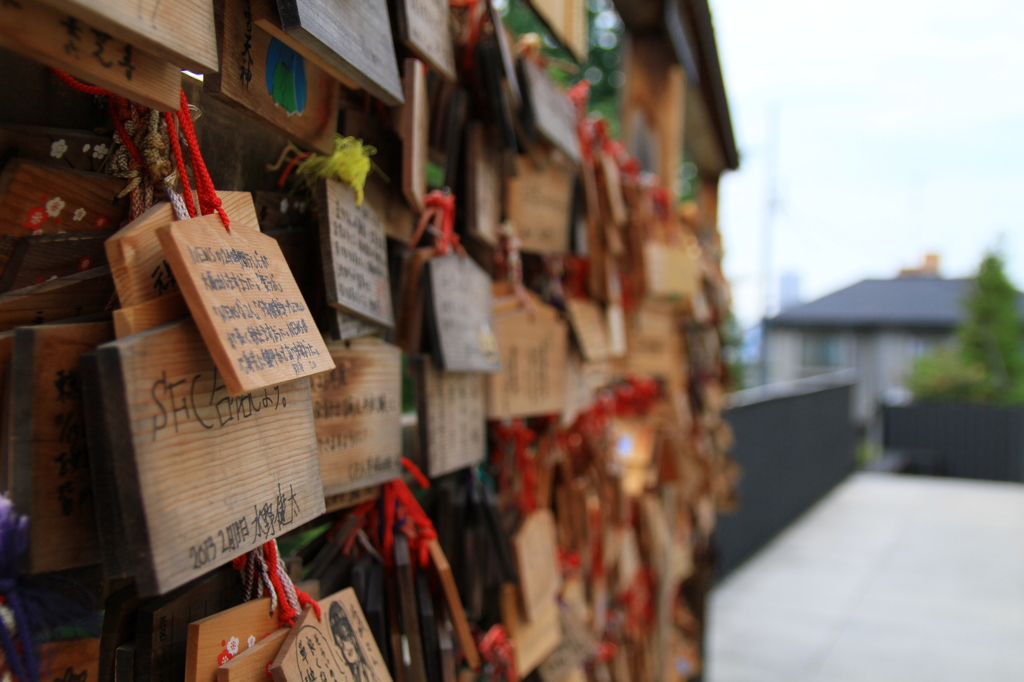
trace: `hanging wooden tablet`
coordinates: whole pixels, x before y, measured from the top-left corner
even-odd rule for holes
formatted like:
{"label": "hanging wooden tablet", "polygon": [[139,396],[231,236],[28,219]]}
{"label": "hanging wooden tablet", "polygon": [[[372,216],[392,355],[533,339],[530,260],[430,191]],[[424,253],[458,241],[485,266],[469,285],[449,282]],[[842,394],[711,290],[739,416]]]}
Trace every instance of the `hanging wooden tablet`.
{"label": "hanging wooden tablet", "polygon": [[501,419],[559,413],[565,405],[565,371],[568,342],[568,329],[557,310],[545,304],[536,295],[528,294],[533,309],[526,308],[506,284],[495,284],[495,327],[502,367],[501,371],[487,376],[487,419]]}
{"label": "hanging wooden tablet", "polygon": [[406,354],[415,355],[423,351],[423,334],[426,299],[425,286],[421,285],[426,264],[437,253],[433,247],[420,247],[412,250],[404,250],[401,255],[400,273],[401,277],[397,288],[398,294],[396,305],[398,316],[396,320],[395,343],[401,347]]}
{"label": "hanging wooden tablet", "polygon": [[[161,594],[323,513],[324,507],[308,381],[294,381],[231,397],[193,321],[184,320],[101,346],[96,352],[96,375],[86,377],[99,388],[101,423],[110,441],[125,445],[110,449],[117,489],[98,491],[97,495],[119,495],[125,522],[125,547],[137,561],[136,580],[141,594]],[[274,451],[274,468],[263,466],[263,456]]]}
{"label": "hanging wooden tablet", "polygon": [[250,601],[190,623],[188,627],[188,642],[185,664],[185,682],[213,682],[217,676],[218,667],[226,663],[278,629],[278,618],[268,596]]}
{"label": "hanging wooden tablet", "polygon": [[[165,259],[156,231],[175,220],[170,202],[159,202],[119,230],[107,240],[105,247],[121,306],[125,308],[135,306],[177,291],[178,285]],[[232,223],[232,228],[239,227],[259,229],[254,203],[250,192],[233,192],[221,191],[217,193]]]}
{"label": "hanging wooden tablet", "polygon": [[621,175],[618,164],[613,156],[608,153],[601,153],[599,159],[599,163],[602,175],[604,195],[608,218],[615,227],[620,228],[625,226],[630,218],[623,191]]}
{"label": "hanging wooden tablet", "polygon": [[519,587],[525,619],[532,622],[538,619],[552,603],[556,603],[561,580],[558,561],[555,517],[549,509],[537,509],[524,518],[520,527],[512,539],[512,543],[517,563],[519,578]]}
{"label": "hanging wooden tablet", "polygon": [[155,299],[131,307],[121,308],[113,311],[113,318],[115,334],[118,339],[187,317],[190,313],[184,298],[178,290]]}
{"label": "hanging wooden tablet", "polygon": [[311,393],[324,495],[329,496],[382,483],[400,475],[402,450],[401,433],[401,350],[378,339],[367,338],[346,343],[336,342],[327,346],[336,366],[333,370],[311,377]]}
{"label": "hanging wooden tablet", "polygon": [[644,247],[644,257],[647,293],[653,297],[666,298],[674,298],[694,295],[700,291],[702,272],[699,247],[691,246],[672,245],[653,242],[648,242]]}
{"label": "hanging wooden tablet", "polygon": [[292,628],[284,627],[272,632],[248,647],[217,668],[216,675],[216,682],[265,682],[270,675],[270,667],[278,654]]}
{"label": "hanging wooden tablet", "polygon": [[444,78],[450,82],[456,82],[457,78],[454,55],[454,48],[449,28],[449,3],[445,0],[396,0],[398,31],[403,43],[418,57],[429,63]]}
{"label": "hanging wooden tablet", "polygon": [[0,45],[25,55],[48,66],[64,70],[78,78],[159,111],[176,111],[180,105],[181,72],[180,68],[108,33],[78,16],[47,7],[32,0],[10,0],[0,4]]}
{"label": "hanging wooden tablet", "polygon": [[429,104],[427,88],[426,67],[419,59],[407,58],[404,63],[403,86],[405,101],[402,109],[400,129],[402,138],[402,189],[407,202],[414,212],[420,213],[425,209],[424,201],[427,191],[426,167],[428,154],[429,132]]}
{"label": "hanging wooden tablet", "polygon": [[571,328],[585,360],[591,362],[606,360],[612,358],[612,350],[607,321],[603,308],[595,301],[588,299],[577,299],[571,298],[566,300],[566,308]]}
{"label": "hanging wooden tablet", "polygon": [[101,174],[59,169],[34,162],[15,159],[9,161],[0,175],[0,268],[6,266],[18,238],[34,234],[55,234],[59,232],[85,232],[116,229],[127,214],[127,203],[116,196],[125,185],[122,180]]}
{"label": "hanging wooden tablet", "polygon": [[522,251],[544,253],[567,253],[570,246],[570,230],[573,202],[574,174],[564,165],[553,159],[541,169],[529,157],[520,156],[515,159],[516,175],[506,178],[504,201],[507,216],[515,225]]}
{"label": "hanging wooden tablet", "polygon": [[543,67],[528,59],[520,58],[519,65],[522,81],[525,103],[529,108],[533,123],[542,136],[559,149],[575,164],[580,164],[581,158],[575,108],[565,92],[552,80]]}
{"label": "hanging wooden tablet", "polygon": [[365,201],[371,205],[383,223],[387,237],[407,245],[412,234],[417,218],[407,203],[403,200],[403,196],[397,187],[386,182],[375,174],[371,174],[367,179],[365,190]]}
{"label": "hanging wooden tablet", "polygon": [[502,214],[502,171],[500,150],[481,122],[472,121],[466,129],[466,151],[467,225],[469,233],[483,240],[491,246],[498,246]]}
{"label": "hanging wooden tablet", "polygon": [[[38,653],[38,667],[36,679],[60,682],[77,682],[97,679],[99,663],[100,640],[96,637],[79,639],[45,642],[41,644]],[[0,677],[11,680],[11,671],[0,657]]]}
{"label": "hanging wooden tablet", "polygon": [[420,441],[426,463],[426,473],[431,478],[476,464],[485,457],[486,443],[484,376],[476,373],[445,372],[436,369],[429,357],[421,356],[418,360],[416,370]]}
{"label": "hanging wooden tablet", "polygon": [[427,261],[425,275],[427,286],[427,326],[438,365],[447,371],[460,372],[495,372],[501,368],[497,339],[494,332],[494,318],[490,276],[473,259],[455,254],[432,258]]}
{"label": "hanging wooden tablet", "polygon": [[588,51],[588,42],[589,30],[587,20],[587,4],[582,0],[530,0],[530,4],[555,35],[558,41],[572,53],[576,60],[581,62],[586,59]]}
{"label": "hanging wooden tablet", "polygon": [[213,8],[211,0],[119,0],[100,2],[89,0],[43,0],[44,4],[80,18],[101,31],[108,33],[115,38],[129,42],[139,49],[173,65],[200,73],[209,73],[218,70],[217,51]]}
{"label": "hanging wooden tablet", "polygon": [[342,312],[334,308],[330,308],[325,312],[329,317],[328,321],[330,328],[331,337],[335,340],[343,341],[371,336],[380,336],[387,332],[384,328],[360,318]]}
{"label": "hanging wooden tablet", "polygon": [[101,267],[16,290],[0,295],[0,332],[10,330],[18,326],[40,324],[101,312],[108,309],[116,299],[109,268]]}
{"label": "hanging wooden tablet", "polygon": [[324,154],[333,154],[339,107],[339,84],[321,69],[253,23],[247,0],[215,0],[221,72],[207,75],[204,80],[204,91],[257,118],[265,121],[287,136]]}
{"label": "hanging wooden tablet", "polygon": [[468,665],[475,670],[480,668],[480,656],[467,619],[449,561],[437,540],[433,540],[428,542],[428,550],[442,588],[455,634]]}
{"label": "hanging wooden tablet", "polygon": [[29,514],[33,521],[30,526],[27,573],[43,573],[99,563],[101,559],[97,537],[95,505],[103,500],[94,493],[90,476],[90,454],[86,442],[79,374],[79,356],[114,337],[110,320],[77,324],[51,324],[20,328],[15,331],[9,386],[10,413],[13,429],[9,434],[12,470],[11,485],[12,500],[21,513]]}
{"label": "hanging wooden tablet", "polygon": [[29,286],[60,277],[71,275],[108,264],[104,244],[105,239],[113,234],[110,230],[90,233],[51,234],[35,235],[20,238],[0,279],[0,293]]}
{"label": "hanging wooden tablet", "polygon": [[525,677],[540,665],[559,645],[562,639],[558,602],[553,600],[545,606],[533,621],[528,622],[524,619],[519,606],[516,585],[508,583],[501,586],[500,604],[502,620],[508,630],[514,646],[516,674]]}
{"label": "hanging wooden tablet", "polygon": [[371,0],[332,2],[328,0],[277,0],[276,4],[281,28],[347,79],[388,106],[393,106],[402,102],[402,92],[388,14],[386,0]]}
{"label": "hanging wooden tablet", "polygon": [[328,302],[343,312],[360,317],[387,328],[394,326],[386,237],[382,222],[369,202],[364,201],[358,206],[353,188],[333,180],[326,180],[318,184],[321,254]]}
{"label": "hanging wooden tablet", "polygon": [[627,367],[630,374],[664,379],[672,386],[679,385],[686,372],[686,367],[683,362],[683,343],[675,312],[671,304],[664,302],[646,301],[639,305],[627,328],[629,352],[626,358]]}
{"label": "hanging wooden tablet", "polygon": [[333,369],[334,365],[307,305],[303,299],[277,242],[272,238],[240,226],[227,232],[218,216],[214,215],[174,223],[157,231],[166,258],[231,395],[236,395]]}
{"label": "hanging wooden tablet", "polygon": [[188,624],[236,605],[241,601],[241,587],[237,572],[228,568],[211,572],[163,597],[147,600],[137,610],[134,650],[135,658],[133,679],[157,682],[179,682],[183,681],[188,637]]}
{"label": "hanging wooden tablet", "polygon": [[0,125],[0,158],[19,158],[63,169],[94,172],[101,172],[108,163],[108,157],[113,145],[112,137],[85,131],[22,125]]}
{"label": "hanging wooden tablet", "polygon": [[350,680],[362,682],[391,682],[391,676],[371,632],[353,589],[347,588],[319,601],[322,614],[319,620],[310,606],[300,615],[271,666],[271,672],[275,682],[302,682],[308,680]]}

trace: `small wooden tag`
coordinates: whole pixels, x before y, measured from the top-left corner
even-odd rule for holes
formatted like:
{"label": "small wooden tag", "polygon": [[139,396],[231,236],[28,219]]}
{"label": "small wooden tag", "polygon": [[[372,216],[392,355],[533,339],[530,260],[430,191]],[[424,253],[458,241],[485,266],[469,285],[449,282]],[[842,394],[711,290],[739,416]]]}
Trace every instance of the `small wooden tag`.
{"label": "small wooden tag", "polygon": [[389,106],[401,103],[402,93],[386,0],[370,0],[341,4],[327,0],[276,0],[281,28],[312,51],[336,73]]}
{"label": "small wooden tag", "polygon": [[[109,442],[122,444],[109,450],[117,487],[96,493],[122,501],[125,527],[121,545],[136,561],[136,578],[140,594],[163,593],[322,514],[324,506],[308,380],[295,381],[231,397],[193,321],[184,320],[103,345],[96,351],[94,375],[84,378],[93,384],[98,419],[89,428],[102,428]],[[274,467],[266,467],[265,452],[274,452]]]}
{"label": "small wooden tag", "polygon": [[380,340],[370,338],[351,342],[329,344],[329,351],[335,363],[335,369],[311,378],[311,394],[321,473],[326,497],[386,482],[401,474],[401,350]]}
{"label": "small wooden tag", "polygon": [[357,207],[354,189],[333,180],[320,182],[318,189],[321,251],[327,299],[330,304],[345,312],[389,328],[394,326],[386,237],[383,224],[371,204],[366,201]]}
{"label": "small wooden tag", "polygon": [[449,5],[447,0],[397,0],[399,32],[404,43],[414,54],[429,63],[442,77],[451,82],[456,82],[457,78],[454,55],[454,48],[449,29]]}
{"label": "small wooden tag", "polygon": [[565,92],[552,80],[543,67],[528,59],[521,58],[519,62],[526,95],[534,123],[538,131],[550,142],[557,147],[575,164],[579,164],[581,158],[575,108]]}
{"label": "small wooden tag", "polygon": [[159,111],[176,111],[180,106],[181,72],[177,67],[111,35],[75,15],[70,17],[67,12],[20,0],[0,2],[0,44],[50,66],[64,70],[76,77]]}
{"label": "small wooden tag", "polygon": [[431,478],[476,464],[484,458],[486,447],[484,376],[480,374],[437,371],[429,357],[419,357],[417,364],[417,394],[419,417],[420,441],[426,463],[426,473]]}
{"label": "small wooden tag", "polygon": [[218,70],[217,49],[212,3],[201,0],[118,0],[103,2],[94,2],[87,0],[43,0],[55,9],[75,15],[115,37],[132,43],[140,49],[179,67],[202,73],[212,72]]}
{"label": "small wooden tag", "polygon": [[588,299],[567,299],[566,304],[569,321],[583,356],[588,362],[603,361],[611,358],[613,354],[606,315],[601,306],[595,301]]}
{"label": "small wooden tag", "polygon": [[404,63],[403,87],[405,95],[405,103],[402,109],[401,131],[402,141],[402,189],[407,202],[414,212],[420,213],[425,209],[424,200],[427,191],[426,167],[428,152],[430,122],[429,115],[429,100],[427,88],[426,69],[424,63],[417,59],[407,58]]}
{"label": "small wooden tag", "polygon": [[160,242],[194,318],[231,394],[236,395],[334,369],[334,364],[276,240],[253,230],[240,227],[226,232],[218,216],[212,215],[174,223],[157,231]]}
{"label": "small wooden tag", "polygon": [[439,365],[448,371],[463,372],[495,372],[501,368],[498,341],[494,331],[494,319],[490,277],[473,259],[453,254],[430,259],[426,265],[428,300],[428,322]]}
{"label": "small wooden tag", "polygon": [[440,582],[457,639],[469,666],[475,670],[479,669],[480,665],[479,653],[468,622],[449,562],[437,540],[433,540],[428,543],[429,552]]}
{"label": "small wooden tag", "polygon": [[55,234],[61,232],[87,232],[116,229],[127,214],[127,203],[115,198],[123,186],[123,181],[103,174],[59,169],[33,162],[14,159],[9,161],[0,175],[0,271],[7,264],[18,238],[34,234]]}
{"label": "small wooden tag", "polygon": [[679,386],[688,369],[683,362],[683,341],[674,310],[671,304],[664,302],[645,301],[638,307],[627,328],[629,352],[626,357],[626,366],[629,373],[634,375],[666,379],[670,386]]}
{"label": "small wooden tag", "polygon": [[561,644],[562,636],[558,603],[554,600],[544,606],[533,622],[525,622],[521,614],[515,585],[507,583],[501,586],[501,616],[514,644],[515,666],[518,675],[525,677],[540,665]]}
{"label": "small wooden tag", "polygon": [[114,337],[110,321],[76,324],[52,324],[20,328],[15,331],[8,397],[13,430],[9,433],[12,469],[11,484],[12,500],[20,512],[31,516],[27,573],[42,573],[99,563],[101,559],[97,536],[95,509],[97,502],[90,475],[90,453],[87,447],[80,386],[79,356]]}
{"label": "small wooden tag", "polygon": [[497,246],[499,242],[502,213],[502,169],[500,148],[485,128],[483,122],[473,121],[468,125],[466,133],[466,151],[467,225],[469,233],[480,238],[491,246]]}
{"label": "small wooden tag", "polygon": [[350,680],[362,682],[391,682],[391,677],[352,588],[347,588],[319,601],[323,616],[318,620],[311,607],[304,610],[282,646],[271,667],[274,682],[303,682],[309,680]]}
{"label": "small wooden tag", "polygon": [[339,83],[314,64],[307,61],[298,53],[254,24],[247,0],[217,0],[216,5],[220,67],[219,73],[206,74],[203,85],[204,91],[242,111],[273,126],[287,136],[308,145],[323,154],[333,154],[339,107]]}
{"label": "small wooden tag", "polygon": [[[100,640],[96,638],[79,639],[51,642],[46,642],[40,645],[38,679],[59,682],[85,682],[98,679]],[[0,677],[7,677],[10,671],[0,658]]]}
{"label": "small wooden tag", "polygon": [[519,585],[525,619],[534,622],[552,603],[556,603],[561,581],[557,553],[556,525],[553,513],[547,509],[539,509],[526,516],[512,540],[519,573]]}
{"label": "small wooden tag", "polygon": [[560,318],[558,311],[542,302],[538,296],[528,294],[534,309],[526,309],[515,296],[508,296],[510,288],[504,284],[495,284],[495,295],[505,295],[495,301],[495,326],[502,366],[501,371],[487,376],[488,419],[499,419],[559,413],[565,406],[565,386],[566,356],[568,348],[568,327]]}
{"label": "small wooden tag", "polygon": [[[119,230],[106,241],[105,248],[121,306],[126,308],[138,305],[178,291],[178,285],[165,259],[157,234],[157,230],[173,222],[175,218],[169,202],[159,202]],[[260,229],[251,193],[246,192],[222,192],[217,193],[232,223],[232,228],[240,227]]]}
{"label": "small wooden tag", "polygon": [[103,241],[111,235],[111,230],[88,233],[50,234],[33,235],[20,238],[0,279],[0,291],[10,291],[60,277],[73,275],[93,268],[108,265]]}
{"label": "small wooden tag", "polygon": [[276,630],[249,647],[218,668],[216,674],[216,682],[265,682],[271,675],[270,671],[273,661],[278,654],[292,628],[284,627]]}
{"label": "small wooden tag", "polygon": [[644,245],[643,249],[647,291],[652,297],[662,297],[675,298],[694,295],[700,291],[702,273],[699,250],[696,246],[680,246],[649,242]]}
{"label": "small wooden tag", "polygon": [[271,599],[267,597],[253,600],[191,623],[188,628],[188,641],[185,672],[185,682],[215,682],[218,668],[256,644],[258,640],[267,637],[279,627],[275,612],[271,608]]}
{"label": "small wooden tag", "polygon": [[516,159],[516,175],[507,179],[505,187],[505,207],[509,218],[514,224],[521,243],[519,248],[526,252],[551,253],[565,253],[569,251],[574,179],[573,175],[564,165],[553,160],[541,169],[529,157],[521,156]]}

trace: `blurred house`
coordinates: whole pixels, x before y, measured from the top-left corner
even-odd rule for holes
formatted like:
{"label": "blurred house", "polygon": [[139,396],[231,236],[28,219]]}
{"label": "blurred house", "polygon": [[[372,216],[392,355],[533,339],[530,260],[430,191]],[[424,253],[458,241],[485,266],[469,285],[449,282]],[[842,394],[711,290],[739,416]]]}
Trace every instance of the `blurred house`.
{"label": "blurred house", "polygon": [[868,279],[814,301],[785,310],[765,321],[764,354],[768,383],[789,381],[846,369],[856,370],[856,383],[853,398],[853,416],[861,426],[870,427],[875,422],[880,404],[904,402],[909,398],[905,381],[915,359],[937,345],[950,341],[955,327],[963,315],[962,301],[973,281],[969,279],[944,279],[940,277],[938,257],[930,254],[921,268],[901,271],[898,277],[888,280]]}

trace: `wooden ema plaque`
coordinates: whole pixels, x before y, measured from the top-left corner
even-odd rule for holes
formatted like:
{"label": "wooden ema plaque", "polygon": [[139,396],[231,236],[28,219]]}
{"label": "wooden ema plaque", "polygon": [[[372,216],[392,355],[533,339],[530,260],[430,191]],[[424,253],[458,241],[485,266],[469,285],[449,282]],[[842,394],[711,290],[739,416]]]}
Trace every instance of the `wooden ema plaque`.
{"label": "wooden ema plaque", "polygon": [[4,292],[29,286],[60,277],[76,274],[93,268],[108,265],[104,247],[104,240],[113,233],[111,231],[27,236],[19,239],[0,280],[0,290]]}
{"label": "wooden ema plaque", "polygon": [[[582,0],[530,0],[530,4],[562,45],[571,51],[574,57],[581,62],[586,58],[588,51],[588,45],[587,4]],[[557,682],[554,680],[545,680],[545,682]]]}
{"label": "wooden ema plaque", "polygon": [[501,151],[481,122],[474,121],[467,128],[466,137],[467,226],[470,233],[493,247],[499,244],[502,215],[502,178]]}
{"label": "wooden ema plaque", "polygon": [[27,569],[31,573],[43,573],[99,563],[101,559],[97,537],[94,492],[90,475],[90,453],[87,447],[80,386],[79,356],[114,337],[110,321],[75,324],[51,324],[15,329],[8,396],[12,430],[8,433],[12,468],[11,484],[12,500],[21,513],[31,517]]}
{"label": "wooden ema plaque", "polygon": [[439,366],[447,371],[460,372],[495,372],[501,368],[497,341],[494,331],[494,316],[490,277],[473,259],[455,254],[431,258],[426,264],[427,300],[427,318],[429,333]]}
{"label": "wooden ema plaque", "polygon": [[[159,202],[119,230],[106,241],[105,248],[121,306],[125,308],[136,306],[178,291],[178,285],[165,259],[157,234],[158,229],[169,224],[175,220],[170,202]],[[236,226],[260,229],[251,193],[222,191],[217,193],[232,223],[232,229]]]}
{"label": "wooden ema plaque", "polygon": [[218,66],[213,7],[211,0],[106,0],[99,2],[92,0],[42,0],[45,5],[80,18],[101,31],[128,42],[143,51],[180,68],[185,68],[198,73],[217,72]]}
{"label": "wooden ema plaque", "polygon": [[276,240],[251,229],[239,226],[227,232],[218,216],[214,215],[174,223],[157,231],[160,242],[190,309],[231,394],[236,395],[333,369],[334,364]]}
{"label": "wooden ema plaque", "polygon": [[457,81],[453,42],[451,38],[449,26],[449,3],[445,0],[397,0],[397,22],[403,43],[418,57],[430,64],[446,80],[453,83]]}
{"label": "wooden ema plaque", "polygon": [[271,599],[265,596],[190,623],[188,627],[188,639],[185,668],[185,682],[215,682],[218,668],[255,645],[257,641],[266,637],[278,629],[278,621],[275,610],[271,609]]}
{"label": "wooden ema plaque", "polygon": [[352,587],[347,588],[319,601],[323,615],[318,619],[311,607],[303,611],[281,648],[271,667],[274,682],[338,681],[367,682],[392,682],[391,676]]}
{"label": "wooden ema plaque", "polygon": [[673,387],[679,387],[687,370],[684,361],[683,339],[676,314],[671,304],[645,300],[631,317],[630,323],[627,327],[629,352],[626,357],[626,368],[630,374],[664,379]]}
{"label": "wooden ema plaque", "polygon": [[112,311],[116,338],[120,339],[189,316],[189,310],[184,298],[179,291],[174,291],[163,296],[137,305]]}
{"label": "wooden ema plaque", "polygon": [[578,344],[585,360],[589,362],[596,362],[610,359],[613,354],[607,317],[602,307],[596,302],[590,299],[566,299],[566,305],[569,321]]}
{"label": "wooden ema plaque", "polygon": [[643,246],[645,281],[648,294],[653,297],[664,298],[676,298],[694,295],[700,291],[702,274],[699,248],[648,242]]}
{"label": "wooden ema plaque", "polygon": [[501,371],[487,376],[487,419],[501,419],[559,413],[565,405],[565,372],[568,343],[568,328],[556,309],[543,303],[538,297],[529,292],[529,299],[533,305],[532,310],[523,306],[507,285],[495,284],[495,327],[502,367]]}
{"label": "wooden ema plaque", "polygon": [[102,172],[113,146],[112,136],[86,131],[23,125],[0,125],[0,155],[5,158],[33,161],[63,170],[71,169],[81,171]]}
{"label": "wooden ema plaque", "polygon": [[476,464],[484,458],[486,450],[486,426],[484,376],[476,373],[445,372],[436,369],[428,357],[420,357],[417,369],[417,392],[419,419],[420,441],[426,464],[426,473],[431,478]]}
{"label": "wooden ema plaque", "polygon": [[558,148],[575,164],[579,164],[581,159],[575,107],[566,94],[550,77],[544,68],[528,59],[521,58],[519,62],[524,88],[524,92],[533,122],[538,132],[553,145]]}
{"label": "wooden ema plaque", "polygon": [[371,204],[366,201],[357,206],[353,188],[332,180],[320,182],[318,189],[321,249],[327,300],[333,306],[346,313],[360,317],[387,328],[394,327],[386,236],[382,222]]}
{"label": "wooden ema plaque", "polygon": [[107,309],[115,295],[109,268],[101,266],[78,274],[49,281],[0,295],[0,332],[8,331],[19,326],[41,324],[101,312]]}
{"label": "wooden ema plaque", "polygon": [[424,200],[427,192],[426,167],[429,149],[429,94],[427,89],[426,68],[422,61],[408,57],[404,63],[403,86],[405,97],[405,103],[402,109],[400,127],[402,139],[402,187],[405,198],[410,207],[417,213],[422,213],[425,208]]}
{"label": "wooden ema plaque", "polygon": [[327,346],[335,364],[335,369],[311,377],[311,394],[321,473],[325,496],[331,496],[389,481],[401,474],[401,350],[375,338],[365,338],[348,343],[336,342]]}
{"label": "wooden ema plaque", "polygon": [[570,247],[570,227],[572,219],[574,174],[563,164],[552,158],[543,168],[537,166],[529,157],[521,156],[516,158],[516,176],[507,178],[505,186],[505,205],[508,218],[514,223],[522,251],[542,253],[567,253]]}
{"label": "wooden ema plaque", "polygon": [[[127,202],[115,199],[125,184],[122,180],[101,174],[61,169],[33,162],[14,159],[8,162],[0,176],[0,270],[4,267],[12,255],[17,239],[24,236],[65,232],[87,232],[116,229],[127,214]],[[0,15],[5,11],[0,6]]]}
{"label": "wooden ema plaque", "polygon": [[559,615],[560,609],[557,601],[553,600],[544,605],[533,621],[527,621],[522,613],[518,597],[518,590],[513,583],[506,583],[501,586],[500,603],[501,616],[514,645],[515,667],[518,676],[523,679],[539,666],[561,644],[562,636]]}
{"label": "wooden ema plaque", "polygon": [[323,154],[333,154],[339,107],[339,84],[319,67],[306,61],[301,55],[253,23],[248,0],[218,0],[215,4],[220,52],[220,73],[206,75],[204,82],[204,91],[249,114],[268,123],[287,136],[306,145]]}
{"label": "wooden ema plaque", "polygon": [[536,621],[551,603],[556,603],[561,581],[557,552],[556,525],[553,513],[548,509],[538,509],[527,516],[512,539],[518,570],[520,594],[522,599],[523,613],[528,621]]}
{"label": "wooden ema plaque", "polygon": [[[184,320],[103,345],[96,351],[94,375],[86,378],[95,384],[102,429],[113,446],[107,454],[112,460],[116,487],[97,492],[120,500],[125,529],[124,548],[135,560],[139,594],[161,594],[322,514],[324,509],[308,380],[295,381],[240,395],[230,394],[192,320]],[[274,453],[273,466],[267,466],[266,452]]]}
{"label": "wooden ema plaque", "polygon": [[[100,640],[96,638],[79,639],[45,642],[40,645],[38,653],[38,668],[35,672],[37,679],[58,682],[85,682],[98,679]],[[0,679],[14,680],[12,672],[4,657],[0,655]]]}
{"label": "wooden ema plaque", "polygon": [[393,106],[402,102],[402,93],[386,0],[277,0],[276,4],[282,29],[305,46],[356,87],[362,88],[388,106]]}
{"label": "wooden ema plaque", "polygon": [[66,71],[73,76],[160,111],[176,111],[180,105],[181,72],[179,68],[111,35],[78,17],[38,4],[33,0],[10,0],[0,4],[0,44],[46,65]]}
{"label": "wooden ema plaque", "polygon": [[270,668],[292,628],[284,627],[276,630],[239,653],[216,669],[216,682],[265,682],[270,676]]}

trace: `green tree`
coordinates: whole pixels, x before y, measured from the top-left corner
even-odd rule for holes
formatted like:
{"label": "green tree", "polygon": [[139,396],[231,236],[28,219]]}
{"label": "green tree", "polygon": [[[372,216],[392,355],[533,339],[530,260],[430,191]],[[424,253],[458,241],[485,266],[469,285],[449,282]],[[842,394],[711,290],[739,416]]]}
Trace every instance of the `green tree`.
{"label": "green tree", "polygon": [[964,301],[965,317],[956,329],[956,348],[941,349],[923,357],[914,365],[908,384],[916,399],[1005,404],[1024,402],[1024,336],[1018,308],[1018,293],[1005,274],[1005,260],[1000,250],[996,249],[986,254],[973,281],[971,292]]}

